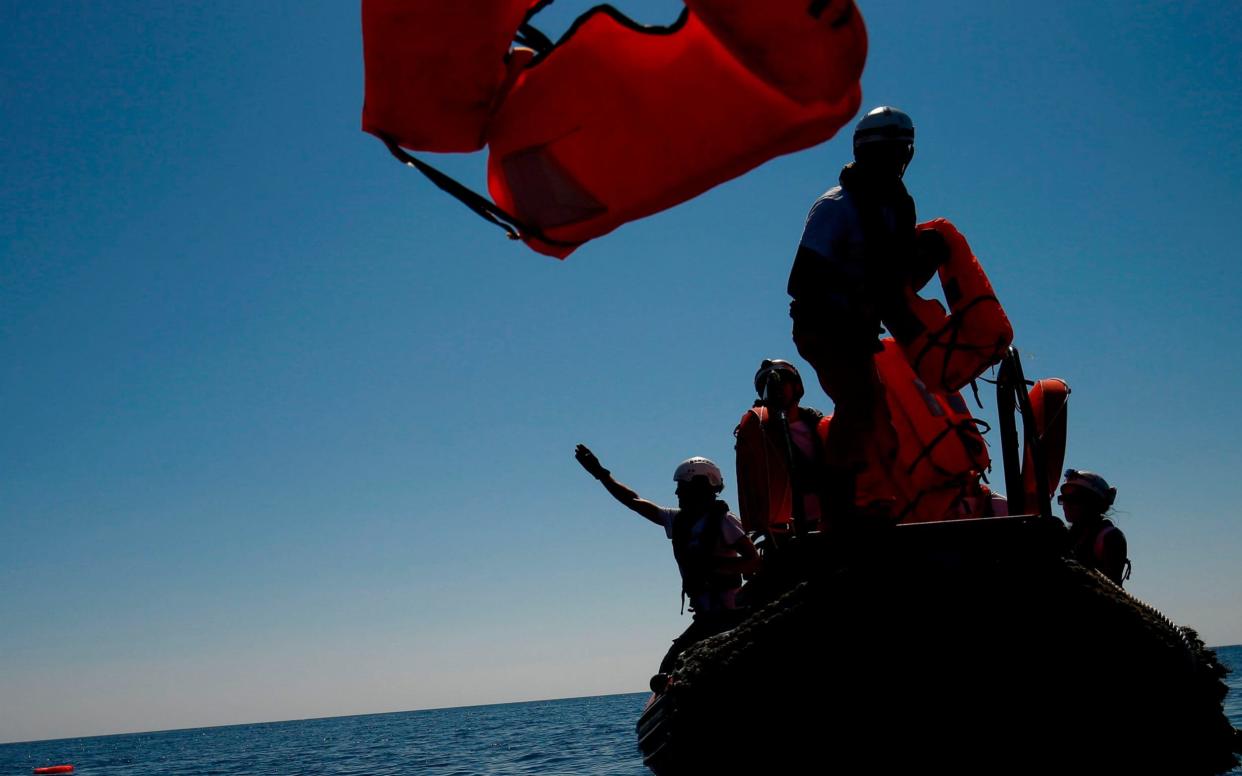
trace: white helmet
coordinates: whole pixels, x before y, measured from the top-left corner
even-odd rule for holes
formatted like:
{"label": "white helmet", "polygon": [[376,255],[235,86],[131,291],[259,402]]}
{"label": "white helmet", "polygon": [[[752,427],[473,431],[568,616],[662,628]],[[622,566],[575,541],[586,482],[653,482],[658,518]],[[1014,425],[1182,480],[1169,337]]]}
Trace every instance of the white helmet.
{"label": "white helmet", "polygon": [[914,125],[909,115],[896,108],[888,106],[882,106],[869,111],[856,125],[853,138],[853,144],[856,151],[860,146],[879,141],[893,141],[904,142],[914,146]]}
{"label": "white helmet", "polygon": [[1099,474],[1084,470],[1067,469],[1064,476],[1065,480],[1063,488],[1080,488],[1090,493],[1099,500],[1106,507],[1110,507],[1114,503],[1117,493],[1116,488],[1110,486],[1108,482]]}
{"label": "white helmet", "polygon": [[673,478],[676,483],[690,483],[697,477],[704,477],[712,488],[718,492],[723,489],[724,483],[721,471],[715,463],[705,457],[693,457],[684,461],[676,468]]}

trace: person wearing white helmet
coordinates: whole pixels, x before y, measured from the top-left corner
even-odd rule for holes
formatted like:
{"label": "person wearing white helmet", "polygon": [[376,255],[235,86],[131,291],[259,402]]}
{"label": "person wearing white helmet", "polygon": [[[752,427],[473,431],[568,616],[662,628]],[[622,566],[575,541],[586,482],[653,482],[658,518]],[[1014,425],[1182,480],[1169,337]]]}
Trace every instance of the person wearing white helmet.
{"label": "person wearing white helmet", "polygon": [[797,367],[784,359],[764,359],[755,375],[754,385],[758,398],[742,417],[735,430],[738,503],[742,525],[750,534],[765,537],[774,548],[790,537],[824,529],[823,490],[825,479],[825,442],[829,424],[822,412],[799,405],[805,391]]}
{"label": "person wearing white helmet", "polygon": [[685,460],[674,471],[678,508],[664,507],[642,498],[631,489],[615,480],[590,449],[579,443],[574,456],[586,471],[601,482],[607,491],[623,505],[655,524],[663,527],[672,547],[682,580],[683,599],[689,599],[693,620],[688,629],[676,639],[660,665],[660,674],[667,674],[673,667],[679,654],[691,644],[735,626],[741,620],[736,598],[744,575],[757,571],[760,564],[758,552],[725,502],[718,498],[725,484],[720,469],[708,458],[696,457]]}
{"label": "person wearing white helmet", "polygon": [[877,449],[894,449],[895,442],[874,357],[882,349],[878,337],[885,325],[899,339],[918,323],[905,304],[905,290],[926,284],[944,253],[944,245],[931,245],[937,236],[916,239],[915,206],[903,183],[903,175],[914,154],[914,125],[908,114],[886,105],[868,112],[857,124],[853,140],[855,161],[842,169],[839,184],[819,197],[809,212],[787,285],[794,342],[799,353],[813,366],[820,384],[836,405],[827,443],[832,485],[831,510],[853,511],[854,478],[866,465],[864,451],[867,438],[879,435]]}
{"label": "person wearing white helmet", "polygon": [[1057,500],[1063,508],[1066,520],[1070,525],[1071,557],[1089,568],[1096,569],[1120,586],[1128,578],[1130,566],[1126,538],[1107,516],[1118,492],[1100,475],[1090,471],[1070,469],[1065,472],[1065,479]]}

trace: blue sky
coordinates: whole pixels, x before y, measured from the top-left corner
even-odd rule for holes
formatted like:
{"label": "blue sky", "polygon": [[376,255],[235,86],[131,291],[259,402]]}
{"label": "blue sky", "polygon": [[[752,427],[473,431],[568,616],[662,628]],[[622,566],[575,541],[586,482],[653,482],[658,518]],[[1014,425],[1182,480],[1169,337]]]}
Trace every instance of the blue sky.
{"label": "blue sky", "polygon": [[[7,149],[0,189],[0,691],[0,741],[640,690],[669,640],[681,630],[675,566],[661,532],[617,505],[572,461],[574,443],[588,442],[618,477],[652,499],[672,503],[671,469],[687,455],[707,454],[732,469],[731,429],[751,400],[750,377],[762,357],[791,356],[784,283],[806,210],[849,157],[848,135],[769,164],[682,206],[623,228],[557,263],[514,244],[392,160],[379,142],[358,131],[363,84],[358,9],[353,3],[49,3],[8,5],[0,31],[0,135]],[[1063,376],[1073,387],[1068,465],[1098,470],[1114,482],[1135,568],[1130,590],[1217,645],[1242,642],[1242,529],[1235,520],[1240,386],[1237,219],[1242,169],[1242,6],[1226,3],[862,4],[871,39],[863,105],[897,104],[915,117],[919,146],[906,180],[923,217],[949,216],[973,243],[1014,323],[1029,376]],[[619,2],[641,22],[670,22],[679,2]],[[445,168],[481,188],[483,157],[441,158]],[[589,4],[561,0],[539,20],[555,33]],[[806,403],[831,408],[815,388]]]}

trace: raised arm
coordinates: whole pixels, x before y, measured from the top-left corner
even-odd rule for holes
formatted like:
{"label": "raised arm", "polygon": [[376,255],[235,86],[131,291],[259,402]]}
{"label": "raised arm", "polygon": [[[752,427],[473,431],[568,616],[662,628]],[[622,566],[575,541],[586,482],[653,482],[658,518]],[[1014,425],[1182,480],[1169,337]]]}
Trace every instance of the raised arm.
{"label": "raised arm", "polygon": [[597,479],[614,498],[625,506],[653,523],[663,526],[662,511],[658,505],[642,498],[630,488],[616,481],[593,453],[584,445],[580,444],[575,447],[575,458],[589,474]]}

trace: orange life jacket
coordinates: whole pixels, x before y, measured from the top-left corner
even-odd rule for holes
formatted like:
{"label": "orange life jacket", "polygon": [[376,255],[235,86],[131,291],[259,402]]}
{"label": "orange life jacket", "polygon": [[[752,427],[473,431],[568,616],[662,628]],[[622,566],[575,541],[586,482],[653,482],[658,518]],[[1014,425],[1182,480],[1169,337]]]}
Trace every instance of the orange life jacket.
{"label": "orange life jacket", "polygon": [[[1067,400],[1071,391],[1067,383],[1058,377],[1038,380],[1028,393],[1037,433],[1040,438],[1048,496],[1055,493],[1061,478],[1067,440]],[[1040,502],[1031,449],[1029,445],[1024,448],[1022,468],[1027,511],[1034,510]]]}
{"label": "orange life jacket", "polygon": [[670,27],[640,27],[606,4],[584,13],[554,48],[537,53],[510,45],[534,0],[493,0],[463,3],[434,0],[363,0],[363,23],[366,88],[363,129],[412,150],[468,150],[489,145],[488,184],[497,209],[536,251],[563,258],[581,244],[631,221],[673,206],[772,158],[826,141],[855,114],[861,99],[859,81],[866,51],[866,30],[852,0],[686,0],[687,11]]}
{"label": "orange life jacket", "polygon": [[939,393],[931,391],[911,367],[899,345],[890,337],[882,341],[883,351],[876,356],[876,363],[884,388],[886,401],[898,442],[896,451],[874,451],[869,473],[860,478],[859,489],[879,491],[885,478],[895,499],[895,516],[905,523],[943,520],[956,516],[955,503],[972,488],[978,477],[990,465],[990,458],[978,426],[959,392]]}
{"label": "orange life jacket", "polygon": [[[742,417],[735,431],[736,466],[739,515],[746,532],[762,531],[781,534],[794,533],[794,493],[789,467],[787,442],[778,423],[768,423],[769,413],[766,407],[758,406],[750,409]],[[829,418],[820,416],[813,427],[821,448],[826,441]],[[819,526],[807,526],[813,530]]]}
{"label": "orange life jacket", "polygon": [[914,290],[907,290],[907,305],[922,324],[922,332],[901,343],[909,362],[928,388],[937,393],[950,393],[959,390],[1002,359],[1013,338],[1013,331],[986,275],[963,235],[947,220],[942,218],[918,225],[920,231],[933,230],[939,233],[948,247],[948,256],[937,272],[949,309],[947,313],[939,301],[921,298]]}

